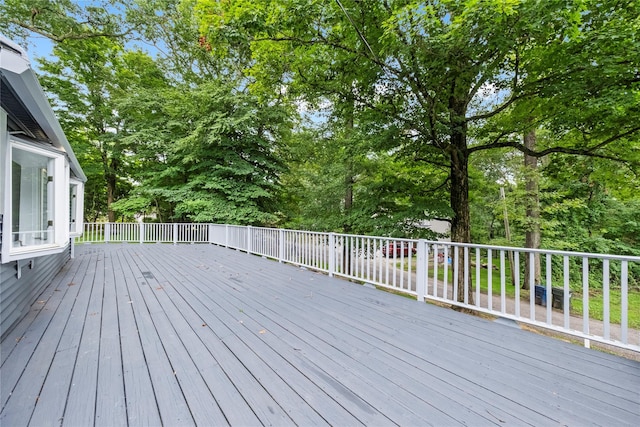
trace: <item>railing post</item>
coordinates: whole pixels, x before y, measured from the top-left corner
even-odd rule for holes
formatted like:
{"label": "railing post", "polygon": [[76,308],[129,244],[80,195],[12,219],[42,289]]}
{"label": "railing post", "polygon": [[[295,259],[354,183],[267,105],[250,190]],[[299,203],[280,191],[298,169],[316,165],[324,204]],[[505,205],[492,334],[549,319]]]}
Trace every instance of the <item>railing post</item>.
{"label": "railing post", "polygon": [[70,254],[70,258],[73,259],[75,258],[75,242],[76,238],[74,237],[72,237],[71,240],[71,246],[70,244],[71,249]]}
{"label": "railing post", "polygon": [[229,228],[228,224],[226,224],[224,225],[225,229],[224,244],[224,245],[227,249],[229,246],[229,232],[228,228]]}
{"label": "railing post", "polygon": [[110,223],[106,222],[108,223],[105,223],[104,232],[104,237],[103,235],[104,241],[105,243],[109,243],[110,233]]}
{"label": "railing post", "polygon": [[251,254],[252,250],[252,226],[247,226],[247,254]]}
{"label": "railing post", "polygon": [[178,225],[179,224],[175,223],[173,225],[173,244],[176,245],[177,245],[178,241]]}
{"label": "railing post", "polygon": [[284,258],[284,251],[285,247],[284,242],[284,230],[279,228],[278,233],[278,260],[281,264],[282,263]]}
{"label": "railing post", "polygon": [[212,224],[208,224],[208,242],[209,244],[213,244],[213,239],[214,225]]}
{"label": "railing post", "polygon": [[425,302],[427,274],[428,248],[427,241],[423,239],[419,239],[417,244],[416,263],[416,280],[417,302]]}
{"label": "railing post", "polygon": [[[590,332],[590,327],[589,304],[589,260],[587,257],[583,257],[582,270],[582,279],[583,301],[583,333],[589,336]],[[586,348],[590,348],[590,340],[585,338],[584,345]]]}
{"label": "railing post", "polygon": [[335,233],[329,233],[329,237],[328,250],[329,248],[328,261],[329,264],[328,269],[328,273],[331,278],[334,275],[336,266],[336,258],[335,237]]}
{"label": "railing post", "polygon": [[140,244],[143,244],[144,242],[144,222],[140,222],[139,225],[139,238]]}

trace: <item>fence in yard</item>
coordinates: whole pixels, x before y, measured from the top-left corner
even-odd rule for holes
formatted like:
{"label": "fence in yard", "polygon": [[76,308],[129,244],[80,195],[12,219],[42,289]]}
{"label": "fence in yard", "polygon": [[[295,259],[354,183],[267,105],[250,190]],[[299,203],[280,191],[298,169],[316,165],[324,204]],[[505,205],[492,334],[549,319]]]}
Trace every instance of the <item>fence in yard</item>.
{"label": "fence in yard", "polygon": [[[596,341],[640,352],[640,257],[519,248],[445,242],[289,230],[257,227],[211,224],[87,223],[83,235],[75,242],[210,243],[324,272],[328,274],[411,295],[419,301],[428,300],[469,309],[572,335],[584,340],[585,346]],[[535,270],[524,266],[540,264],[540,275],[536,277]],[[526,276],[532,285],[530,290],[521,289]]]}

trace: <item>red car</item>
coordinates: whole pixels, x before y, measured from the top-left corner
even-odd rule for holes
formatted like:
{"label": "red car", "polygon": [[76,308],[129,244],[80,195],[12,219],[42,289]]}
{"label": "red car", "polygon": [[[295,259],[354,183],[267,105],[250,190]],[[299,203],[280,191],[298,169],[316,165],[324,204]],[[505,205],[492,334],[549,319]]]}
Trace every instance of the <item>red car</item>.
{"label": "red car", "polygon": [[382,254],[386,257],[388,253],[390,257],[394,256],[399,257],[403,255],[408,258],[410,251],[412,255],[416,255],[416,248],[414,243],[410,242],[392,242],[382,247]]}

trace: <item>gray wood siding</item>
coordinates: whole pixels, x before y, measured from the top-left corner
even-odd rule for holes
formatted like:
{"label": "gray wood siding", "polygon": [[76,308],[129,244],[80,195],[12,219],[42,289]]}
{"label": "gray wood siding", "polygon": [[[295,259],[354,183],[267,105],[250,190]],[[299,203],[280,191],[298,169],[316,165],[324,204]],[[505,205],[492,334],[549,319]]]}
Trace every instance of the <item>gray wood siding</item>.
{"label": "gray wood siding", "polygon": [[[18,261],[2,264],[0,272],[0,338],[3,339],[11,329],[29,310],[31,306],[36,300],[38,296],[57,274],[70,257],[70,246],[61,253],[19,261],[22,266],[22,273],[20,279],[16,276]],[[28,265],[31,260],[34,264],[32,269]]]}

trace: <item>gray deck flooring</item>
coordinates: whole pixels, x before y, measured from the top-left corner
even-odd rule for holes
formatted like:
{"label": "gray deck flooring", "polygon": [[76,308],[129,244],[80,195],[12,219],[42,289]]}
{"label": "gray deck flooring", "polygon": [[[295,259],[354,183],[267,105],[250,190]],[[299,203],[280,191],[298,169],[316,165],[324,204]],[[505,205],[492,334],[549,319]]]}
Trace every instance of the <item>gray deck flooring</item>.
{"label": "gray deck flooring", "polygon": [[640,363],[542,336],[508,326],[224,248],[209,245],[113,244],[77,246],[76,254],[34,304],[28,315],[1,344],[0,391],[0,426],[45,425],[96,426],[261,425],[402,425],[407,426],[482,425],[640,425]]}

